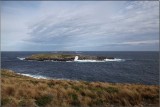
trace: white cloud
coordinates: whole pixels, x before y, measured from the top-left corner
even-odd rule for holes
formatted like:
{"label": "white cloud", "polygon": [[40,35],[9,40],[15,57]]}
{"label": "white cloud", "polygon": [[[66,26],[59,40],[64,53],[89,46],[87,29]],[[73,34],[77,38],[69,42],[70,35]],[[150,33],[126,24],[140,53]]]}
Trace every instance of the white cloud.
{"label": "white cloud", "polygon": [[159,42],[159,40],[147,40],[145,41],[136,41],[126,42],[120,43],[118,44],[129,45],[134,45],[147,44],[158,44]]}
{"label": "white cloud", "polygon": [[[11,19],[4,20],[5,23],[9,21],[9,25],[2,24],[3,31],[8,30],[14,34],[15,31],[19,31],[22,33],[12,37],[20,38],[16,40],[27,43],[25,45],[28,43],[28,47],[33,43],[38,46],[41,44],[49,48],[50,45],[59,47],[61,49],[69,49],[73,50],[78,47],[82,50],[86,50],[92,47],[96,47],[96,48],[100,47],[104,50],[107,50],[102,46],[111,45],[143,45],[147,44],[153,45],[155,41],[158,42],[159,24],[159,5],[158,1],[154,1],[150,2],[146,1],[134,1],[130,2],[114,1],[110,1],[100,2],[96,1],[88,2],[79,1],[75,2],[59,2],[44,1],[36,3],[39,3],[38,7],[32,11],[31,10],[27,11],[27,8],[23,7],[21,14],[14,14],[15,18],[13,23]],[[8,41],[11,37],[11,34],[7,34],[9,35],[4,40]],[[14,27],[13,24],[15,25],[17,22],[19,26]],[[27,14],[24,16],[23,12],[24,10]],[[20,37],[20,35],[24,35],[24,37]],[[20,20],[15,20],[19,17]],[[31,11],[31,15],[29,14]],[[28,29],[25,28],[28,27]]]}

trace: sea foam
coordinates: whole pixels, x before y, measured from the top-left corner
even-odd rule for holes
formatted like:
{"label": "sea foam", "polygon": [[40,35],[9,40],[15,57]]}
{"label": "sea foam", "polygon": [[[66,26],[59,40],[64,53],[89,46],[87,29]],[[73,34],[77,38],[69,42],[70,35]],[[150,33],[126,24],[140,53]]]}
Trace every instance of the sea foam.
{"label": "sea foam", "polygon": [[80,60],[79,61],[78,56],[75,56],[74,62],[105,62],[114,61],[118,62],[125,61],[124,59],[117,59],[119,58],[110,59],[98,60]]}
{"label": "sea foam", "polygon": [[50,79],[50,78],[43,76],[39,75],[35,75],[29,74],[17,73],[21,75],[30,77],[38,79]]}
{"label": "sea foam", "polygon": [[118,62],[125,61],[125,59],[120,59],[117,58],[113,59],[105,59],[104,58],[105,62],[110,61],[114,61]]}
{"label": "sea foam", "polygon": [[[25,76],[30,77],[37,79],[41,79],[54,80],[63,80],[72,81],[71,79],[63,78],[53,78],[40,75],[31,74],[17,73],[17,74]],[[73,81],[78,81],[79,80],[75,80]]]}
{"label": "sea foam", "polygon": [[16,57],[20,60],[24,60],[26,58],[21,57],[23,58],[20,57]]}

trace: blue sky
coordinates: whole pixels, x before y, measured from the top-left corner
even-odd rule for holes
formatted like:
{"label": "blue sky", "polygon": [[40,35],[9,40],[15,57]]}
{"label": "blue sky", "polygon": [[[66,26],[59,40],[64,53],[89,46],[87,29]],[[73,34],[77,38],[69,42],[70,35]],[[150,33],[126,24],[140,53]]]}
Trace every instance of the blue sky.
{"label": "blue sky", "polygon": [[1,3],[1,50],[4,51],[155,51],[159,50],[159,5],[158,1],[94,1],[6,1]]}

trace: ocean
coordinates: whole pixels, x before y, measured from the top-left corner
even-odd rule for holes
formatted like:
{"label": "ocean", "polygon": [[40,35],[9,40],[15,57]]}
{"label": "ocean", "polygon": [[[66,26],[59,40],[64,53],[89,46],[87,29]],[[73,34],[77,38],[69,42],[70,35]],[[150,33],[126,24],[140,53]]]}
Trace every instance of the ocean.
{"label": "ocean", "polygon": [[[14,71],[23,75],[39,78],[60,79],[73,80],[96,81],[104,82],[119,83],[134,83],[139,84],[154,85],[158,85],[159,83],[159,52],[151,52],[147,51],[143,52],[128,52],[124,51],[120,52],[116,51],[117,52],[105,51],[83,51],[73,52],[75,51],[67,52],[58,52],[54,51],[50,52],[28,52],[24,51],[20,52],[1,52],[1,68],[4,69],[9,69]],[[41,53],[65,53],[80,54],[84,55],[105,56],[112,56],[118,59],[122,59],[120,61],[116,61],[96,62],[59,62],[53,61],[55,62],[49,61],[31,61],[21,60],[25,57],[29,56],[33,54],[38,54]]]}

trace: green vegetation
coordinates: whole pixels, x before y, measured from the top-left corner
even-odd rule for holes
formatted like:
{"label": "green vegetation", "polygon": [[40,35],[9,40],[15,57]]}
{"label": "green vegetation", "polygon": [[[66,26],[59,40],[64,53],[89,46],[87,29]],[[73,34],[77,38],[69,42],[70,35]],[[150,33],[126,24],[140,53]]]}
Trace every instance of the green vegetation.
{"label": "green vegetation", "polygon": [[134,106],[138,107],[147,106],[151,106],[158,107],[159,101],[159,91],[160,87],[158,86],[152,85],[130,84],[118,84],[99,82],[74,81],[64,80],[56,80],[36,79],[20,75],[13,72],[9,70],[1,70],[1,76],[2,74],[1,80],[2,86],[1,91],[2,97],[1,99],[2,107],[54,107],[52,106],[59,107],[78,107],[110,107],[111,105],[120,106],[125,106],[129,107]]}
{"label": "green vegetation", "polygon": [[106,90],[108,93],[117,93],[118,92],[118,88],[114,87],[107,87]]}
{"label": "green vegetation", "polygon": [[47,60],[65,60],[69,59],[67,60],[72,59],[72,61],[75,57],[75,55],[63,54],[35,54],[30,56],[24,59],[29,60],[36,60],[40,61]]}
{"label": "green vegetation", "polygon": [[34,59],[45,58],[47,59],[52,58],[74,58],[75,56],[74,55],[62,54],[34,54],[36,55],[32,55],[28,58],[34,58],[32,59],[36,58]]}
{"label": "green vegetation", "polygon": [[36,99],[35,103],[40,106],[44,106],[48,104],[52,101],[53,97],[52,95],[42,95],[44,96],[40,96],[40,97]]}

